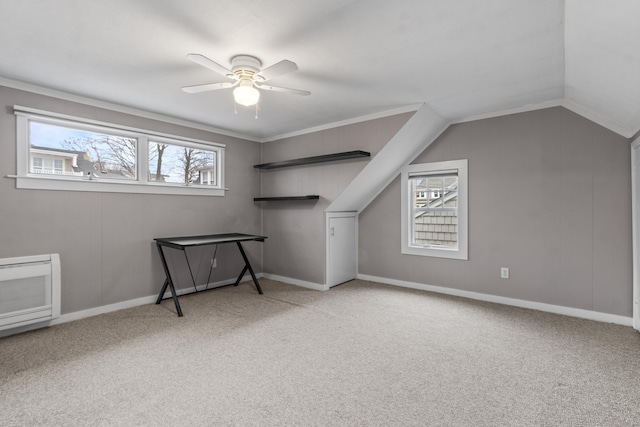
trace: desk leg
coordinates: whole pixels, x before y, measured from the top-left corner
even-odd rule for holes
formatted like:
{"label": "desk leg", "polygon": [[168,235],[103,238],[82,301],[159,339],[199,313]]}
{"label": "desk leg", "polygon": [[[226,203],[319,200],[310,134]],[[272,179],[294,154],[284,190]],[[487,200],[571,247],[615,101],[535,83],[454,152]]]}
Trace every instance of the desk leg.
{"label": "desk leg", "polygon": [[182,317],[183,315],[178,299],[174,285],[172,281],[167,263],[161,245],[157,243],[157,247],[159,252],[160,257],[166,277],[164,284],[156,302],[159,305],[168,286],[170,290],[179,317]]}
{"label": "desk leg", "polygon": [[164,294],[165,293],[169,283],[168,279],[165,278],[165,280],[162,288],[160,292],[156,301],[156,304],[160,304],[163,298]]}
{"label": "desk leg", "polygon": [[241,280],[248,269],[246,265],[246,263],[243,269],[239,275],[235,283],[234,282],[234,286],[238,286]]}
{"label": "desk leg", "polygon": [[256,287],[259,293],[260,294],[264,294],[260,286],[252,268],[246,255],[240,242],[236,242],[242,256],[245,262],[245,266],[242,271],[236,282],[236,286],[237,285],[247,270],[250,272],[251,276]]}

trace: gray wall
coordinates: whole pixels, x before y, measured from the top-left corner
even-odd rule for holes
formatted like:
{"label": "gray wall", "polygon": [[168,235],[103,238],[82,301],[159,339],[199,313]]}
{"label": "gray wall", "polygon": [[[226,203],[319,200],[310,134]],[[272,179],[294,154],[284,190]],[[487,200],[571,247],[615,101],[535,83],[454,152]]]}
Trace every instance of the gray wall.
{"label": "gray wall", "polygon": [[[367,164],[367,159],[350,160],[262,171],[262,196],[289,196],[315,194],[321,196],[319,201],[271,202],[257,202],[263,209],[263,231],[270,238],[265,242],[264,260],[264,272],[318,284],[325,284],[325,221],[324,210]],[[369,151],[373,157],[393,136],[414,113],[407,113],[371,121],[355,124],[262,144],[262,162],[269,162],[355,150]]]}
{"label": "gray wall", "polygon": [[[62,266],[62,314],[157,294],[164,279],[156,248],[152,241],[154,237],[232,232],[261,233],[260,210],[253,202],[253,197],[260,192],[260,176],[253,171],[253,164],[260,162],[260,145],[256,143],[89,106],[8,88],[0,87],[0,159],[0,258],[59,252]],[[15,180],[5,176],[16,174],[16,152],[15,117],[12,110],[14,104],[176,135],[226,144],[226,186],[230,189],[224,197],[152,195],[63,191],[21,190],[15,188]],[[235,278],[244,265],[235,246],[223,245],[218,252],[218,268],[213,270],[212,282]],[[194,250],[192,259],[194,268],[199,271],[198,282],[204,282],[208,272],[209,252]],[[245,247],[256,271],[261,272],[262,248],[260,243],[248,243]],[[189,287],[182,257],[172,256],[171,263],[179,272],[178,287]]]}
{"label": "gray wall", "polygon": [[[630,317],[632,313],[632,259],[630,141],[562,108],[554,108],[453,125],[412,163],[469,158],[469,261],[461,261],[400,254],[400,183],[398,177],[359,216],[359,273],[369,275],[601,312]],[[511,279],[500,279],[500,267],[510,267]]]}
{"label": "gray wall", "polygon": [[[0,116],[0,258],[58,252],[62,262],[62,313],[68,313],[155,294],[164,280],[153,237],[234,231],[269,235],[264,245],[254,243],[245,245],[256,270],[320,284],[325,282],[324,210],[368,162],[362,159],[257,172],[253,164],[359,149],[376,154],[412,115],[409,113],[261,144],[8,88],[0,87],[0,101],[4,109]],[[451,126],[414,163],[469,158],[470,196],[470,261],[435,259],[400,254],[400,188],[398,178],[359,216],[359,273],[621,315],[631,316],[632,287],[630,150],[629,141],[560,107]],[[11,107],[15,104],[226,144],[226,182],[230,190],[225,197],[146,195],[15,189],[15,181],[5,176],[15,174],[15,119]],[[243,266],[234,247],[220,246],[213,282],[233,278]],[[258,196],[320,194],[318,202],[252,202]],[[191,254],[200,283],[206,276],[209,253],[205,250]],[[189,287],[182,257],[172,256],[170,262],[179,273],[179,287]],[[511,280],[499,279],[499,267],[511,268]]]}

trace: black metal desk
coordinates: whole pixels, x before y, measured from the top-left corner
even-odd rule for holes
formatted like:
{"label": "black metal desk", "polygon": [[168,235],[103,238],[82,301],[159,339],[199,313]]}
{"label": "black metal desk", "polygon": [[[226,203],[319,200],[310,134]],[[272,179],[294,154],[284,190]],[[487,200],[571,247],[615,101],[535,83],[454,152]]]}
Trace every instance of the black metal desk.
{"label": "black metal desk", "polygon": [[[183,316],[174,285],[167,263],[163,249],[163,247],[167,247],[183,251],[188,262],[186,251],[186,247],[213,245],[228,243],[236,243],[239,250],[246,264],[233,285],[237,286],[246,272],[249,271],[259,294],[263,293],[245,252],[241,244],[244,241],[256,241],[263,242],[268,237],[256,235],[250,235],[238,233],[228,233],[226,234],[163,238],[155,238],[160,257],[166,277],[165,281],[156,301],[156,304],[160,304],[167,289],[169,288],[179,317]],[[190,271],[196,292],[198,292],[193,275],[189,266]]]}

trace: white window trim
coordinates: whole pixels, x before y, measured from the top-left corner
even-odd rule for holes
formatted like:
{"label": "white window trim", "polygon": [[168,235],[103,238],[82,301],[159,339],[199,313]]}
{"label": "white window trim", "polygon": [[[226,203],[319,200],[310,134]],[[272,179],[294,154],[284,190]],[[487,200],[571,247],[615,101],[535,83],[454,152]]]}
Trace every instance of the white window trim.
{"label": "white window trim", "polygon": [[[16,179],[16,187],[22,189],[32,189],[107,192],[149,194],[223,196],[228,189],[224,186],[225,152],[226,145],[114,124],[19,106],[13,106],[16,117],[17,150],[16,148],[17,174],[9,177]],[[122,180],[91,180],[84,178],[62,176],[31,174],[29,167],[29,120],[89,130],[98,130],[104,132],[106,127],[112,134],[125,136],[137,139],[137,179],[128,181]],[[217,186],[206,188],[174,183],[162,183],[148,181],[148,141],[157,141],[207,150],[216,152],[218,157]]]}
{"label": "white window trim", "polygon": [[[404,254],[464,260],[468,260],[468,159],[407,165],[401,171],[401,253]],[[435,248],[416,246],[411,245],[411,214],[410,203],[411,199],[409,181],[410,176],[421,173],[430,174],[457,169],[458,177],[458,248]]]}

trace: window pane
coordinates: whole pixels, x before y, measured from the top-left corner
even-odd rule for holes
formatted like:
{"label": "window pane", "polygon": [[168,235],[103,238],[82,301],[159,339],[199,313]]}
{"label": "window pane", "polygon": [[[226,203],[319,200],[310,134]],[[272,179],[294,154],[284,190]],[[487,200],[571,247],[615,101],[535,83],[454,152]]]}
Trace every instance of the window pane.
{"label": "window pane", "polygon": [[428,194],[427,191],[427,179],[421,178],[411,179],[411,183],[413,190],[412,192],[413,196],[413,203],[414,207],[422,207],[426,206]]}
{"label": "window pane", "polygon": [[29,126],[30,155],[31,173],[73,176],[85,176],[90,174],[98,178],[136,180],[136,152],[137,140],[133,138],[107,134],[30,121]]}
{"label": "window pane", "polygon": [[457,222],[457,190],[458,176],[424,176],[410,179],[414,198],[412,219],[412,246],[431,246],[457,248],[458,243]]}
{"label": "window pane", "polygon": [[417,246],[442,246],[452,248],[457,248],[458,244],[458,221],[457,212],[441,211],[418,212],[414,217],[412,228],[413,226],[412,240],[411,244]]}
{"label": "window pane", "polygon": [[207,150],[189,147],[156,142],[149,142],[149,181],[187,184],[196,186],[200,185],[211,186],[217,185],[216,179],[217,175],[216,171],[217,163],[216,152],[212,150]]}
{"label": "window pane", "polygon": [[425,207],[430,209],[457,207],[457,186],[458,180],[457,176],[451,176],[443,177],[440,176],[436,177],[426,177],[412,178],[410,184],[412,189],[413,199],[413,208],[419,208]]}
{"label": "window pane", "polygon": [[453,190],[457,189],[458,180],[458,176],[451,176],[449,177],[445,177],[444,180],[444,185],[446,189]]}
{"label": "window pane", "polygon": [[428,182],[427,186],[428,190],[428,207],[440,207],[442,203],[443,187],[443,179],[439,177],[437,178],[428,178]]}
{"label": "window pane", "polygon": [[457,208],[458,206],[458,198],[457,196],[458,192],[456,191],[446,191],[444,195],[444,208]]}

